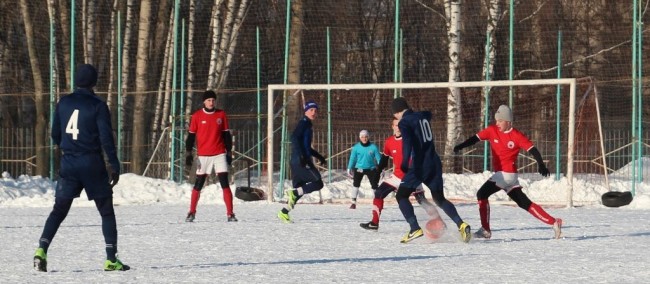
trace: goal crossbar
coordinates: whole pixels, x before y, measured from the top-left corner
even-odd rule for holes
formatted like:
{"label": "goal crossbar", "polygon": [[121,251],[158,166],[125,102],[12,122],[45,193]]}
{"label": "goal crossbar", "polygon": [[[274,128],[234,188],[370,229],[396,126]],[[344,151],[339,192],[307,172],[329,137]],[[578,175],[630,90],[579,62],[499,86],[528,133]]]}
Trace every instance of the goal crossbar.
{"label": "goal crossbar", "polygon": [[[442,82],[428,83],[387,83],[355,84],[270,84],[267,88],[267,103],[268,118],[273,118],[274,95],[274,91],[289,90],[326,90],[324,91],[337,90],[406,89],[433,88],[479,87],[495,87],[547,85],[567,85],[570,87],[569,104],[569,126],[567,146],[567,177],[569,185],[567,200],[567,206],[573,206],[573,154],[575,130],[575,103],[577,79],[573,78],[564,78],[560,79],[509,80],[495,81]],[[268,190],[267,194],[269,201],[273,201],[273,180],[274,130],[273,119],[268,119],[267,126],[268,139],[267,142],[267,160]]]}

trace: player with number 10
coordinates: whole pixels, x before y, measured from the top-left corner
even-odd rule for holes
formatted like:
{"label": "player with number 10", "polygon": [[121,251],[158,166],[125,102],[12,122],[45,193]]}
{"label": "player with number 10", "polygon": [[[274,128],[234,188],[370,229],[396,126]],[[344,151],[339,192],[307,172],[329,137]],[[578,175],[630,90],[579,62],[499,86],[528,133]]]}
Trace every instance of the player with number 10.
{"label": "player with number 10", "polygon": [[400,120],[398,126],[402,136],[402,151],[403,157],[401,168],[405,175],[397,191],[396,196],[399,208],[410,227],[410,231],[402,238],[401,242],[406,243],[423,235],[423,231],[419,225],[411,203],[409,197],[422,182],[430,189],[433,200],[457,225],[463,242],[469,242],[471,238],[471,228],[459,215],[454,205],[445,198],[443,189],[442,168],[442,163],[435,149],[431,127],[429,121],[433,118],[430,111],[416,112],[412,111],[404,98],[400,97],[393,100],[391,110],[394,117]]}

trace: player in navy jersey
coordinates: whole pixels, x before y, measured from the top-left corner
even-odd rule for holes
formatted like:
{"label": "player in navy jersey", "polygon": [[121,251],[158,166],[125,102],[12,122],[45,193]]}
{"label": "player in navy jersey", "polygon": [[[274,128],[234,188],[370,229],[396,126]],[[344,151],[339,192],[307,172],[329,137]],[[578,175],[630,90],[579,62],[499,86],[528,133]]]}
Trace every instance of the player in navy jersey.
{"label": "player in navy jersey", "polygon": [[[66,217],[75,198],[80,196],[81,191],[85,190],[88,199],[94,201],[102,219],[102,230],[106,246],[107,259],[104,263],[104,270],[108,271],[121,270],[130,270],[129,266],[122,263],[117,257],[117,235],[116,220],[113,207],[112,188],[118,183],[120,171],[120,163],[117,157],[114,141],[109,110],[103,99],[95,95],[93,89],[97,81],[97,71],[92,65],[84,64],[78,67],[75,76],[75,83],[77,87],[73,93],[62,97],[57,104],[53,120],[51,136],[55,144],[60,148],[62,156],[60,160],[59,179],[56,186],[54,207],[45,224],[34,258],[34,268],[39,271],[47,272],[47,254],[49,246],[59,227]],[[102,153],[102,148],[106,155],[112,171],[109,178]]]}
{"label": "player in navy jersey", "polygon": [[454,147],[454,152],[457,153],[462,149],[483,140],[489,141],[492,155],[492,165],[495,172],[481,187],[477,193],[479,211],[482,227],[473,236],[487,239],[491,239],[489,196],[503,189],[511,199],[520,207],[541,221],[552,226],[555,238],[560,238],[561,234],[562,219],[552,217],[539,205],[531,201],[523,191],[518,179],[516,159],[522,148],[531,154],[537,162],[539,173],[543,176],[548,176],[549,172],[538,150],[530,140],[522,133],[511,125],[513,118],[511,109],[505,105],[501,105],[495,114],[495,124],[491,125]]}
{"label": "player in navy jersey", "polygon": [[186,218],[186,222],[193,222],[195,218],[196,210],[200,194],[208,175],[214,171],[216,173],[223,192],[223,198],[226,208],[227,222],[238,222],[233,211],[233,198],[229,183],[228,170],[232,160],[232,137],[229,129],[228,120],[225,111],[215,107],[216,94],[213,91],[209,90],[203,93],[203,107],[192,114],[189,126],[186,142],[186,165],[191,166],[194,160],[192,150],[196,141],[198,159],[196,173],[196,179],[191,196],[190,208]]}
{"label": "player in navy jersey", "polygon": [[313,158],[317,159],[321,165],[326,165],[326,161],[324,157],[311,147],[313,135],[312,122],[317,116],[318,104],[312,100],[308,100],[304,106],[304,115],[298,123],[291,136],[291,146],[292,148],[290,162],[291,174],[293,189],[287,191],[287,207],[281,209],[278,213],[278,218],[286,223],[292,223],[289,213],[295,206],[298,200],[305,194],[320,190],[324,185],[320,173],[313,162]]}
{"label": "player in navy jersey", "polygon": [[393,115],[400,120],[398,126],[402,136],[403,157],[401,168],[405,175],[396,193],[396,198],[400,209],[411,229],[403,238],[401,242],[405,243],[422,236],[423,232],[418,223],[412,206],[408,198],[422,182],[430,189],[434,201],[458,226],[461,238],[465,242],[469,242],[471,238],[471,230],[469,225],[462,220],[453,204],[445,198],[443,189],[442,168],[442,163],[435,149],[430,121],[432,117],[431,111],[415,112],[410,109],[405,99],[401,97],[393,100],[391,107]]}
{"label": "player in navy jersey", "polygon": [[[398,126],[399,119],[393,118],[391,125],[394,134],[386,138],[381,158],[377,169],[380,174],[388,165],[388,159],[392,157],[393,163],[393,170],[392,174],[384,179],[375,192],[373,201],[372,220],[366,223],[360,223],[361,227],[368,230],[378,230],[381,213],[384,205],[384,199],[392,192],[396,191],[399,186],[404,174],[401,169],[402,157],[402,138]],[[421,184],[413,194],[416,200],[427,212],[432,217],[438,215],[437,210],[426,198]]]}

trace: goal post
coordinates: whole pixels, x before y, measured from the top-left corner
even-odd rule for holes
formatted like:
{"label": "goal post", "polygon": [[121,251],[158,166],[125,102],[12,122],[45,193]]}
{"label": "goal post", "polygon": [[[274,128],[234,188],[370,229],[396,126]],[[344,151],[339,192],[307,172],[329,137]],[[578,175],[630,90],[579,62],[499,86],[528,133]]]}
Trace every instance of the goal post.
{"label": "goal post", "polygon": [[[453,88],[460,88],[468,93],[463,95],[463,104],[482,100],[481,93],[482,88],[489,88],[489,94],[499,87],[501,91],[517,87],[533,89],[547,87],[565,86],[568,90],[568,106],[564,103],[548,102],[556,108],[566,110],[566,116],[562,115],[558,120],[566,117],[565,126],[566,133],[562,134],[566,142],[566,162],[565,167],[569,190],[566,197],[566,206],[573,207],[573,170],[576,96],[577,80],[573,78],[558,79],[483,81],[422,83],[388,83],[366,84],[268,84],[267,93],[267,135],[267,194],[269,201],[274,201],[275,193],[284,189],[284,181],[279,182],[273,178],[277,170],[274,165],[278,156],[279,148],[276,143],[288,144],[283,137],[276,137],[277,123],[282,123],[280,133],[290,133],[290,129],[282,122],[275,121],[286,106],[285,98],[292,95],[296,96],[299,90],[310,94],[304,98],[315,98],[321,106],[319,115],[323,121],[331,121],[332,112],[347,112],[351,115],[360,115],[358,110],[364,108],[380,108],[382,113],[387,114],[391,100],[397,96],[405,96],[408,101],[411,97],[417,106],[411,105],[416,111],[426,109],[442,109],[440,116],[447,114],[446,90]],[[520,103],[515,103],[512,108],[515,113],[515,127],[517,127],[519,118],[536,109],[535,103],[544,98],[536,98],[532,95],[518,94],[518,101],[529,103],[528,110],[519,108]],[[348,98],[355,96],[355,92],[367,94],[375,102],[375,106],[369,106],[361,99],[357,100]],[[330,93],[342,93],[337,96],[341,99],[338,106],[333,111],[328,111],[334,99],[330,99]],[[375,119],[384,129],[388,131],[388,120],[384,117]],[[502,96],[494,102],[507,104],[508,100]],[[357,133],[363,123],[352,123],[357,129]],[[383,142],[384,137],[380,136],[373,139],[377,142]],[[563,98],[567,96],[566,91],[561,94]],[[493,110],[483,110],[490,113],[490,118]],[[334,135],[343,135],[338,130]],[[328,124],[328,132],[333,132]],[[437,147],[439,154],[443,148]],[[467,129],[474,132],[480,129]],[[281,96],[280,92],[289,93]],[[444,123],[445,118],[437,123]],[[475,117],[485,116],[481,113]],[[358,122],[353,118],[349,118],[354,122]],[[449,127],[442,124],[441,128]]]}

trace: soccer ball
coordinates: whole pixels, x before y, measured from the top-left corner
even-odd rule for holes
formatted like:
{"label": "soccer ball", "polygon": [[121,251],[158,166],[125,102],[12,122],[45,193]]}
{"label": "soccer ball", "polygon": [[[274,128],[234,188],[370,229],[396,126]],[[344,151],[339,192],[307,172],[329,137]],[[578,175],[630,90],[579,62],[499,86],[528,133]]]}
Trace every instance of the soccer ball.
{"label": "soccer ball", "polygon": [[436,240],[440,238],[443,234],[445,230],[445,225],[444,221],[440,218],[436,218],[428,221],[425,226],[424,230],[424,235],[428,238],[432,240]]}

